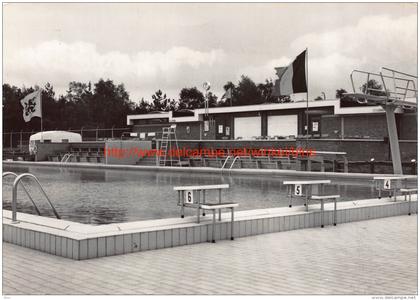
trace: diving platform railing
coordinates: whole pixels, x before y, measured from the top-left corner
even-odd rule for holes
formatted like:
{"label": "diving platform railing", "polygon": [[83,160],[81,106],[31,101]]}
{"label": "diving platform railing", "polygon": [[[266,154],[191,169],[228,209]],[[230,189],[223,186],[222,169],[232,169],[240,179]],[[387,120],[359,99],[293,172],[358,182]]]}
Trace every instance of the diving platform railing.
{"label": "diving platform railing", "polygon": [[[404,106],[404,108],[413,108],[417,107],[417,92],[416,83],[417,77],[413,75],[408,74],[391,69],[383,67],[381,72],[376,73],[358,70],[353,70],[350,75],[353,93],[345,93],[344,95],[355,99],[359,103],[368,103],[380,105],[392,104],[400,106]],[[355,75],[359,74],[366,75],[366,81],[364,84],[364,89],[360,92],[356,91],[355,82]],[[373,79],[377,79],[383,87],[380,89],[369,86],[369,82]],[[409,98],[415,98],[416,102],[406,100]],[[384,74],[384,71],[392,73],[390,75]]]}
{"label": "diving platform railing", "polygon": [[[16,177],[13,183],[12,192],[12,220],[14,223],[18,222],[17,219],[17,199],[18,185],[22,179],[28,177],[34,180],[37,184],[40,190],[46,199],[54,214],[57,219],[61,219],[61,218],[53,205],[45,191],[36,176],[30,173],[26,173],[18,175],[16,173],[10,172],[5,172],[4,174],[3,172],[3,177],[11,175]],[[21,185],[24,189],[24,190],[29,197],[34,206],[36,211],[37,211],[38,215],[41,215],[39,210],[26,188],[25,188],[22,183]]]}
{"label": "diving platform railing", "polygon": [[[417,109],[418,95],[416,86],[417,76],[411,75],[406,73],[383,67],[381,72],[375,73],[357,70],[353,70],[350,75],[353,93],[344,93],[345,97],[349,98],[358,103],[372,104],[382,106],[386,114],[387,126],[393,164],[394,174],[403,174],[402,167],[398,135],[395,117],[395,111],[397,108],[402,109]],[[361,92],[356,91],[354,79],[354,74],[362,74],[366,75],[366,82],[361,88]],[[373,78],[379,78],[382,86],[380,89],[376,87],[369,86]],[[408,98],[414,98],[415,101],[408,101]],[[386,71],[389,75],[385,74]]]}

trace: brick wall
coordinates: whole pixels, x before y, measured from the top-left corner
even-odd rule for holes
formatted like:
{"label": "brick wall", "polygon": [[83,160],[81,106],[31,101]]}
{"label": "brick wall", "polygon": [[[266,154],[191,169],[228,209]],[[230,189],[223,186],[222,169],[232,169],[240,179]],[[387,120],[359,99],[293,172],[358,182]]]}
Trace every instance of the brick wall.
{"label": "brick wall", "polygon": [[406,113],[401,115],[397,115],[397,123],[399,126],[399,139],[406,140],[417,140],[417,114],[415,113]]}
{"label": "brick wall", "polygon": [[[152,145],[151,141],[145,141],[123,140],[117,141],[106,141],[106,150],[105,154],[106,160],[106,164],[130,165],[134,165],[140,158],[139,153],[134,150],[144,150],[151,149]],[[121,155],[115,154],[115,151],[118,151]]]}
{"label": "brick wall", "polygon": [[[375,160],[386,161],[390,161],[391,159],[390,147],[388,142],[380,141],[369,141],[363,140],[359,141],[353,140],[309,140],[308,148],[312,148],[318,151],[346,152],[348,160],[356,161],[369,160],[373,157]],[[401,161],[409,161],[412,159],[417,157],[417,142],[400,142]],[[301,140],[297,142],[297,147],[306,147],[306,140]]]}
{"label": "brick wall", "polygon": [[[317,151],[346,152],[348,160],[355,161],[367,161],[374,157],[376,161],[390,161],[391,159],[389,144],[383,141],[349,140],[330,140],[312,139],[308,140],[308,146],[305,140],[290,140],[271,140],[253,141],[239,140],[225,141],[221,140],[213,141],[179,141],[179,147],[194,148],[199,149],[203,148],[222,149],[236,149],[247,148],[254,149],[267,148],[265,149],[273,148],[277,149],[281,148],[283,149],[292,147],[311,148]],[[400,142],[401,157],[403,161],[408,162],[417,157],[417,142]]]}
{"label": "brick wall", "polygon": [[384,137],[388,136],[386,118],[384,114],[373,114],[371,115],[365,115],[357,116],[353,115],[344,117],[344,136],[352,137],[356,137],[358,136],[363,137],[383,139]]}
{"label": "brick wall", "polygon": [[51,155],[55,154],[57,152],[67,152],[71,149],[69,143],[41,143],[40,141],[36,141],[37,153],[36,151],[35,157],[35,161],[44,161],[48,160],[48,156]]}
{"label": "brick wall", "polygon": [[221,149],[231,149],[250,148],[254,149],[267,148],[277,148],[296,147],[296,141],[294,140],[260,141],[233,140],[229,141],[218,140],[216,141],[180,141],[179,144],[188,147],[206,148]]}
{"label": "brick wall", "polygon": [[106,143],[102,141],[98,142],[91,142],[69,143],[42,143],[38,140],[36,143],[37,148],[37,152],[35,156],[35,161],[44,161],[48,160],[48,155],[53,155],[57,153],[70,151],[70,148],[99,148],[103,149],[105,144]]}
{"label": "brick wall", "polygon": [[328,116],[323,116],[322,115],[320,124],[322,134],[328,134],[329,139],[330,138],[341,138],[341,116],[327,115]]}
{"label": "brick wall", "polygon": [[374,114],[370,115],[364,115],[358,116],[354,115],[342,116],[322,116],[321,121],[321,126],[322,134],[328,134],[329,138],[341,138],[342,132],[342,122],[344,122],[344,138],[359,138],[382,139],[387,136],[388,136],[386,119],[384,114]]}
{"label": "brick wall", "polygon": [[[382,139],[388,136],[386,119],[385,114],[372,114],[368,115],[357,116],[353,115],[343,116],[330,115],[322,116],[321,125],[322,134],[328,134],[330,138],[341,138],[341,118],[344,118],[344,138],[359,138],[368,137],[371,139]],[[417,121],[416,114],[412,113],[407,113],[403,114],[396,114],[397,127],[400,140],[417,140]]]}

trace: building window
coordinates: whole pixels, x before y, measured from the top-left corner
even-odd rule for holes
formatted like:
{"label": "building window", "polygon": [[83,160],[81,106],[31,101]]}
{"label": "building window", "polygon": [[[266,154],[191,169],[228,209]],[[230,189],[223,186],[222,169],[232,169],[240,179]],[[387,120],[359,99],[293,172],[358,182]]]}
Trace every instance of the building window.
{"label": "building window", "polygon": [[318,132],[319,130],[319,123],[317,122],[312,122],[312,131],[314,132]]}
{"label": "building window", "polygon": [[218,128],[218,132],[219,134],[223,134],[224,129],[223,131],[223,125],[219,125]]}

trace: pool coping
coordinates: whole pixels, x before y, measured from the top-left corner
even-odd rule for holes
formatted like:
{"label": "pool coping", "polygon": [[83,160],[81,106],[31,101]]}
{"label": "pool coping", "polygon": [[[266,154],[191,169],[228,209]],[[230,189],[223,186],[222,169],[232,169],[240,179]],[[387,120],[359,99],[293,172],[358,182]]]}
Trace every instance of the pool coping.
{"label": "pool coping", "polygon": [[[55,219],[22,213],[17,214],[18,223],[13,223],[11,219],[11,211],[3,210],[3,240],[11,243],[65,257],[78,260],[164,248],[204,242],[208,242],[212,234],[211,215],[202,218],[200,224],[196,223],[196,217],[172,218],[100,225],[83,224],[70,221]],[[315,227],[320,226],[321,219],[320,204],[310,204],[308,213],[303,206],[285,207],[239,211],[235,213],[234,238],[244,237],[252,235]],[[408,203],[403,196],[398,196],[396,202],[389,198],[348,201],[342,201],[338,203],[337,212],[337,224],[349,222],[407,214],[408,210]],[[230,213],[223,213],[221,221],[216,223],[215,240],[230,239]],[[326,226],[333,224],[333,203],[325,203],[324,222]],[[412,195],[411,211],[414,215],[417,211],[417,195]]]}
{"label": "pool coping", "polygon": [[[164,172],[186,172],[209,173],[223,175],[231,175],[235,174],[242,175],[266,175],[270,176],[277,175],[283,176],[292,175],[295,177],[306,177],[329,178],[364,179],[372,179],[376,176],[397,176],[399,175],[387,174],[355,173],[323,172],[322,172],[287,170],[271,169],[231,169],[231,170],[208,167],[187,167],[151,166],[129,165],[109,165],[97,163],[73,163],[49,162],[45,161],[41,162],[21,161],[7,161],[3,160],[3,165],[6,166],[20,165],[27,166],[54,166],[62,168],[89,168],[98,169],[121,170],[138,170],[151,171],[149,170]],[[405,175],[413,179],[417,179],[417,175]]]}

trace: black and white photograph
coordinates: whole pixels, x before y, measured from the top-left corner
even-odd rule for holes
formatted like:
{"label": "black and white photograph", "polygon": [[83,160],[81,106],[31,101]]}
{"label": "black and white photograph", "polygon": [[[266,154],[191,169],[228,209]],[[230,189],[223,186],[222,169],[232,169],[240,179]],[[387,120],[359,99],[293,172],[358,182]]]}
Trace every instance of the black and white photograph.
{"label": "black and white photograph", "polygon": [[418,108],[418,2],[2,2],[2,260],[2,296],[7,299],[23,296],[142,296],[251,296],[302,297],[327,296],[375,299],[415,299],[418,294]]}

